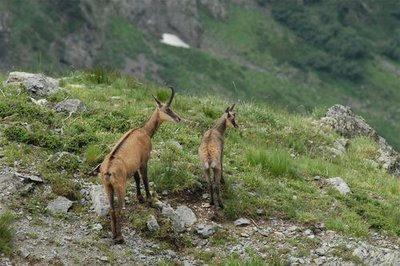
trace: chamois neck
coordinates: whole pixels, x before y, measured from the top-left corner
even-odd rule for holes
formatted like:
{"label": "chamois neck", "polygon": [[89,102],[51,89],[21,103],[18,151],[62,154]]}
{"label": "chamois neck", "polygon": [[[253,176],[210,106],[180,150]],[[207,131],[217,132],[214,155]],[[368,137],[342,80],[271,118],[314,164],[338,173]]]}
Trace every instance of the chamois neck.
{"label": "chamois neck", "polygon": [[213,128],[220,132],[223,135],[225,131],[226,127],[226,122],[225,115],[224,115],[218,120],[217,121]]}
{"label": "chamois neck", "polygon": [[158,110],[156,109],[153,113],[148,121],[147,121],[143,127],[143,128],[147,133],[152,138],[160,126],[162,122],[160,119]]}

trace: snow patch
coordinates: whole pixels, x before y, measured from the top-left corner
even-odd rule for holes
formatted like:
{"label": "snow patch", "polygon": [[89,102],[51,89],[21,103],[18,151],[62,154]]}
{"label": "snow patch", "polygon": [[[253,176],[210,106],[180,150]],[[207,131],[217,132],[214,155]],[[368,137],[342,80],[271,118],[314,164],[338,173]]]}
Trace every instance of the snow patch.
{"label": "snow patch", "polygon": [[186,48],[190,48],[190,46],[183,41],[177,36],[173,34],[165,33],[162,36],[162,38],[161,43],[162,43],[173,46],[178,47]]}

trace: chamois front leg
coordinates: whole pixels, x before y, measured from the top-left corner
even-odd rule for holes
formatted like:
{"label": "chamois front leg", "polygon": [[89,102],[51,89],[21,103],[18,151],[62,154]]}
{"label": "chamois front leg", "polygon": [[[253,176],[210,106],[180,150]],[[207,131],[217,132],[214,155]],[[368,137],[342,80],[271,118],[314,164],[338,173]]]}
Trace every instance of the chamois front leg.
{"label": "chamois front leg", "polygon": [[117,235],[116,228],[116,218],[114,202],[114,194],[113,187],[110,185],[104,185],[106,193],[108,197],[110,208],[109,206],[109,211],[111,222],[111,227],[113,238],[114,239],[115,239]]}
{"label": "chamois front leg", "polygon": [[124,241],[121,230],[121,226],[123,217],[122,209],[124,208],[125,204],[125,197],[126,191],[125,186],[119,185],[121,186],[116,187],[116,190],[118,201],[117,207],[115,212],[116,220],[116,227],[115,225],[116,236],[114,239],[114,243],[116,244],[120,244],[124,243]]}
{"label": "chamois front leg", "polygon": [[149,204],[153,203],[152,202],[152,197],[149,188],[149,184],[147,172],[147,164],[144,164],[140,169],[140,173],[142,177],[143,182],[145,189],[146,194],[146,198]]}
{"label": "chamois front leg", "polygon": [[140,178],[139,173],[138,171],[134,173],[134,177],[136,185],[136,189],[137,193],[136,192],[137,198],[137,200],[141,203],[145,202],[144,201],[144,199],[141,193],[140,184]]}

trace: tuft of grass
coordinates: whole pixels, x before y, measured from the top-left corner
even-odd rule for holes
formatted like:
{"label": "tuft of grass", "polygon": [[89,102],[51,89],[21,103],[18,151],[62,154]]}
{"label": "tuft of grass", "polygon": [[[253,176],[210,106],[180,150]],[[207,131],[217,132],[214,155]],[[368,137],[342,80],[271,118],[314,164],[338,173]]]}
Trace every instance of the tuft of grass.
{"label": "tuft of grass", "polygon": [[266,150],[254,149],[247,152],[246,158],[249,164],[254,167],[255,166],[260,165],[262,169],[264,169],[274,176],[298,177],[298,172],[296,171],[296,167],[292,159],[287,151],[282,149]]}
{"label": "tuft of grass", "polygon": [[5,210],[0,216],[0,252],[9,255],[13,251],[12,244],[14,236],[14,232],[12,226],[14,219],[13,215],[9,211]]}

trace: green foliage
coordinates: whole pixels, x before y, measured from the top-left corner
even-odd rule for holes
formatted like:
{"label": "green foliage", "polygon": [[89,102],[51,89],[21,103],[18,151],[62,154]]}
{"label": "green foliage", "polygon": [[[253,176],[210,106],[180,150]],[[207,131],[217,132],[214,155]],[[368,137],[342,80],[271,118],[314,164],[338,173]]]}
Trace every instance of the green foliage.
{"label": "green foliage", "polygon": [[4,253],[8,255],[13,251],[12,243],[14,236],[14,232],[12,226],[14,219],[13,215],[8,211],[3,211],[0,216],[0,252]]}

